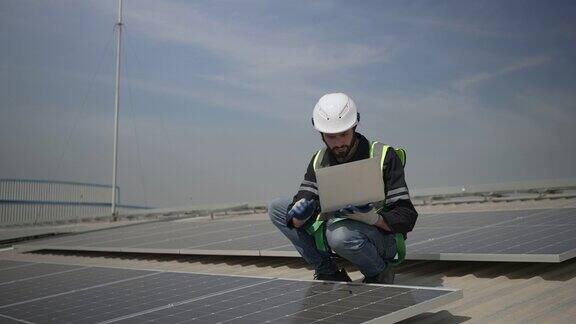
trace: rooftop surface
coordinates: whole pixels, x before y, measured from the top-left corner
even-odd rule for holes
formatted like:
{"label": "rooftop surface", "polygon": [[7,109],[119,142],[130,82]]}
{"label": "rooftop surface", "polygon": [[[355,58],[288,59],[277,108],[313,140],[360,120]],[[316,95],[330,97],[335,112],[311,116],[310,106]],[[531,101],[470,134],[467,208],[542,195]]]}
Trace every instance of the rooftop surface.
{"label": "rooftop surface", "polygon": [[[397,269],[396,284],[435,287],[447,287],[464,289],[464,298],[441,308],[407,319],[402,323],[445,323],[478,322],[505,323],[515,322],[572,323],[576,315],[576,258],[560,263],[554,264],[505,262],[408,261]],[[311,279],[313,271],[301,258],[206,256],[184,256],[180,255],[47,251],[27,251],[6,249],[0,252],[0,259],[11,260],[147,269],[171,270],[198,273],[227,274],[302,279]],[[420,213],[437,213],[488,210],[512,210],[516,209],[576,207],[576,198],[547,200],[503,202],[489,202],[418,207]],[[353,265],[343,262],[353,280],[361,280],[362,276]],[[234,217],[262,219],[267,216],[263,214],[235,216]]]}

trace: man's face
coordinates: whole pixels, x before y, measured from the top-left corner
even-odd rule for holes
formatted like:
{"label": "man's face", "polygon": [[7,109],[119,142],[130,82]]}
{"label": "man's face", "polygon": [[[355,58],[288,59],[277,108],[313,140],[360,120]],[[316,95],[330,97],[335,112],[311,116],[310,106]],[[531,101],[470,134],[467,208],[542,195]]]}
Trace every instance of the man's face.
{"label": "man's face", "polygon": [[335,134],[330,134],[322,133],[323,140],[335,156],[340,159],[346,157],[350,150],[353,142],[355,130],[353,128],[343,132]]}

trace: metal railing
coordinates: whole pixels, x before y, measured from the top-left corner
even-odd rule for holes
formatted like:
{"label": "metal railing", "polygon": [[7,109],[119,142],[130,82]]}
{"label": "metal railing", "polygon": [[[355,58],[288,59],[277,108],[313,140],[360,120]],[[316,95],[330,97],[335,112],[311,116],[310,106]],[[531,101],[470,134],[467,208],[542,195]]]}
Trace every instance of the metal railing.
{"label": "metal railing", "polygon": [[[77,222],[110,215],[111,205],[110,200],[111,186],[96,184],[73,182],[54,181],[23,179],[0,179],[0,226],[18,226]],[[144,207],[134,206],[119,206],[122,212],[131,211],[136,209],[140,210]]]}

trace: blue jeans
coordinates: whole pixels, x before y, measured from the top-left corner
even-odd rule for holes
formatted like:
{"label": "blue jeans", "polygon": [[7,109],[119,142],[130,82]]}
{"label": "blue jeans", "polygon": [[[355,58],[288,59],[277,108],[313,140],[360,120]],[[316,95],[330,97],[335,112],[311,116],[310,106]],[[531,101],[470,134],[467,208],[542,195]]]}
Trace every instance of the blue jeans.
{"label": "blue jeans", "polygon": [[[356,265],[363,274],[367,277],[375,276],[385,269],[389,260],[393,259],[396,253],[396,244],[394,235],[384,235],[374,226],[357,221],[347,219],[336,222],[328,221],[326,228],[326,236],[329,246],[335,253]],[[313,237],[302,228],[287,228],[286,223],[287,208],[292,200],[284,199],[277,199],[270,202],[268,211],[271,221],[292,243],[296,249],[305,260],[314,267],[317,273],[332,274],[338,270],[330,251],[318,251]]]}

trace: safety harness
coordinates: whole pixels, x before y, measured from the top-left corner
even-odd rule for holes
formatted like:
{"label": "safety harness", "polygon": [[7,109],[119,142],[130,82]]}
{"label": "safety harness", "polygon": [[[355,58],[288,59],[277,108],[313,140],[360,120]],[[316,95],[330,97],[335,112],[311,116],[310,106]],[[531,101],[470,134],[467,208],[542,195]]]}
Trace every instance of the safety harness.
{"label": "safety harness", "polygon": [[[315,221],[306,228],[307,233],[314,237],[317,248],[322,251],[330,250],[325,236],[327,216],[323,213],[317,214],[317,216]],[[384,163],[387,151],[391,147],[376,141],[372,141],[370,147],[370,158],[380,158],[381,169],[384,173]],[[397,254],[395,260],[390,264],[399,265],[404,261],[406,254],[406,248],[404,236],[402,233],[396,233],[395,237],[397,249]],[[314,158],[313,165],[315,171],[320,168],[329,166],[327,162],[323,162],[326,149],[325,147],[317,152]],[[383,198],[381,201],[374,203],[377,214],[384,211],[386,207],[385,202],[385,191],[384,189]],[[401,148],[395,149],[395,150],[404,166],[406,162],[406,151]],[[333,218],[333,222],[341,221],[347,218]]]}

